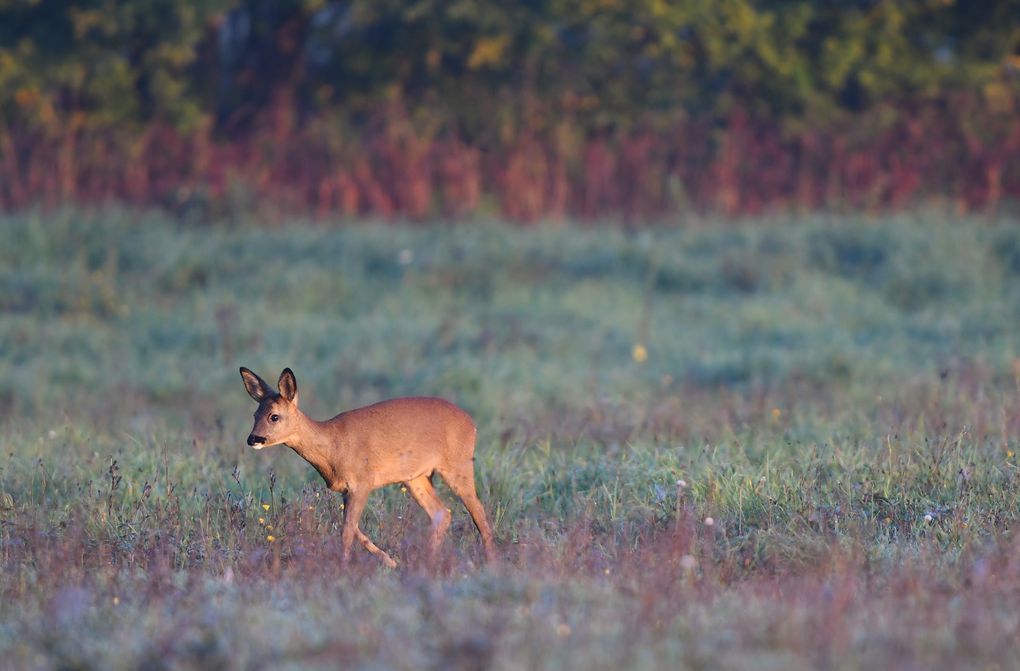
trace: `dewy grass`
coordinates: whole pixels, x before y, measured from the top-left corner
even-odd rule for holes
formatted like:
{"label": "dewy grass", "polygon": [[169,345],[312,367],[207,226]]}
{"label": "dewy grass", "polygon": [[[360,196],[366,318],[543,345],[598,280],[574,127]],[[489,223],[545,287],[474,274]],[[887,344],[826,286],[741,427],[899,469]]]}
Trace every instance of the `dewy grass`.
{"label": "dewy grass", "polygon": [[[0,666],[12,668],[336,668],[762,668],[1009,668],[1020,653],[1020,566],[1012,530],[1019,514],[1020,278],[1016,221],[989,226],[927,214],[870,221],[818,218],[624,234],[614,229],[508,229],[497,225],[393,227],[296,223],[286,228],[183,228],[155,214],[67,211],[0,218],[0,422]],[[499,543],[500,562],[485,567],[468,516],[459,506],[437,568],[427,568],[428,522],[406,492],[395,486],[375,493],[361,523],[370,537],[402,563],[394,573],[359,551],[350,570],[339,570],[341,499],[285,447],[257,453],[244,446],[252,407],[235,373],[239,364],[268,370],[291,366],[302,380],[302,404],[312,417],[401,394],[441,394],[470,410],[479,426],[477,485]]]}

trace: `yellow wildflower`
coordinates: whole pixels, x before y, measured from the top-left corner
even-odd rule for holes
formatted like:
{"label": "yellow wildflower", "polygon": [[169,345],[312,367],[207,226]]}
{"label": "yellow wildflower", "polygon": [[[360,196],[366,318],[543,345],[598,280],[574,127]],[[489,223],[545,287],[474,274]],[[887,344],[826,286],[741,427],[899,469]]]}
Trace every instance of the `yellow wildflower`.
{"label": "yellow wildflower", "polygon": [[648,352],[646,347],[642,343],[638,343],[633,346],[632,354],[634,361],[638,363],[642,363],[646,361],[648,356]]}
{"label": "yellow wildflower", "polygon": [[270,504],[264,503],[263,502],[262,507],[265,511],[268,511],[270,507]]}
{"label": "yellow wildflower", "polygon": [[271,534],[266,536],[266,540],[270,543],[275,541],[275,536],[274,536]]}

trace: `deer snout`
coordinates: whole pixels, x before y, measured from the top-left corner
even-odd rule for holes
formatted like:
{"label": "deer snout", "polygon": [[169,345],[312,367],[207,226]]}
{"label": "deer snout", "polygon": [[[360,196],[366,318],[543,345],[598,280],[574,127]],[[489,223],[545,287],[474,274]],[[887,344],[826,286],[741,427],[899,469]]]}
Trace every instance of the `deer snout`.
{"label": "deer snout", "polygon": [[267,441],[265,437],[259,436],[253,433],[248,436],[247,440],[247,444],[252,447],[256,447],[264,445]]}

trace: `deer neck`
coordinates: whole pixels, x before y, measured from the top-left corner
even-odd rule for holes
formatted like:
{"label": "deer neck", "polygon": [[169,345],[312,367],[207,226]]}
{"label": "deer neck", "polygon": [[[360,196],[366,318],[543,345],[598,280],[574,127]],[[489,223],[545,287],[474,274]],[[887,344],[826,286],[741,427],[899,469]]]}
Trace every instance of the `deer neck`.
{"label": "deer neck", "polygon": [[316,469],[331,487],[335,478],[335,469],[331,461],[331,447],[330,436],[321,423],[312,419],[298,411],[298,426],[293,437],[285,441],[287,445]]}

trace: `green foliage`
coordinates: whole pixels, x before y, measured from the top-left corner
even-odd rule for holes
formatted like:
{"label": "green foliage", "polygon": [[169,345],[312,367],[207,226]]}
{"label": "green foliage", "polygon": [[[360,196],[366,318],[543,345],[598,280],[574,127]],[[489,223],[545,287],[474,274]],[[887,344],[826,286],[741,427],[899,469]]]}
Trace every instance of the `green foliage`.
{"label": "green foliage", "polygon": [[186,126],[214,117],[229,132],[252,121],[253,111],[298,100],[301,112],[341,109],[358,114],[370,113],[395,100],[408,100],[434,124],[450,122],[472,133],[498,134],[510,123],[536,124],[538,111],[575,115],[593,124],[643,122],[679,110],[728,116],[738,105],[760,115],[789,121],[830,119],[833,115],[915,96],[929,96],[966,88],[984,92],[993,102],[1011,94],[1020,46],[1020,22],[1005,4],[915,1],[831,3],[745,0],[668,2],[564,1],[543,3],[349,1],[296,0],[283,3],[254,0],[167,2],[11,2],[0,5],[0,111],[7,122],[108,124],[159,119]]}
{"label": "green foliage", "polygon": [[0,7],[0,119],[9,124],[19,122],[47,126],[70,121],[78,127],[89,125],[104,127],[125,122],[160,119],[186,127],[195,124],[204,110],[193,86],[197,50],[213,20],[223,12],[226,2],[179,2],[172,0],[149,2],[43,2],[9,2]]}

